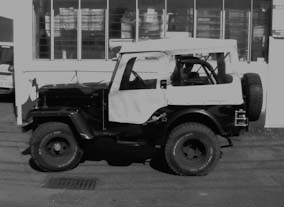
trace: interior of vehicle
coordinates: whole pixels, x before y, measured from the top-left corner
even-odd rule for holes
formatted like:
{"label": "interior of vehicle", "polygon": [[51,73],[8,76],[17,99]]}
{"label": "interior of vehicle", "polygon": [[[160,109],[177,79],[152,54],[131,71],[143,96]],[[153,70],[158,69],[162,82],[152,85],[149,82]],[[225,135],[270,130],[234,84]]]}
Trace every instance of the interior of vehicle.
{"label": "interior of vehicle", "polygon": [[[232,82],[232,77],[226,73],[226,67],[225,60],[229,54],[224,55],[223,53],[215,54],[209,54],[208,56],[200,57],[196,57],[192,55],[184,56],[176,56],[175,58],[176,62],[174,70],[171,76],[171,82],[173,86],[201,85],[219,84],[223,84]],[[212,63],[215,62],[216,66],[213,69]]]}

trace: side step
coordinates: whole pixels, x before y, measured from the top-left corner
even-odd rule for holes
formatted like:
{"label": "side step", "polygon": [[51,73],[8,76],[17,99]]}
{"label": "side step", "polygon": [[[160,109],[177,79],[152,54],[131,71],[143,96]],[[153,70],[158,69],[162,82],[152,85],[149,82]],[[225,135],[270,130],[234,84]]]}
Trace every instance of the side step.
{"label": "side step", "polygon": [[146,146],[147,144],[147,142],[142,140],[132,141],[121,140],[117,140],[116,143],[118,144],[130,146],[137,147]]}

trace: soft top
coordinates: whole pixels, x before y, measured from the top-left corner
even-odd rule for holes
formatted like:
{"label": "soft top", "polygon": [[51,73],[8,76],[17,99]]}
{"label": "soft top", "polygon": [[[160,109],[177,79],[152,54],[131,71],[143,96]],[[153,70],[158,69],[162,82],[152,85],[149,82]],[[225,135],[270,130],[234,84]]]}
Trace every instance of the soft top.
{"label": "soft top", "polygon": [[218,39],[194,38],[171,38],[173,39],[168,39],[148,40],[132,43],[126,45],[121,48],[120,53],[146,52],[157,51],[165,52],[166,53],[175,55],[176,54],[201,53],[206,52],[210,53],[219,52],[229,52],[233,51],[237,49],[237,41],[229,39],[224,40]]}

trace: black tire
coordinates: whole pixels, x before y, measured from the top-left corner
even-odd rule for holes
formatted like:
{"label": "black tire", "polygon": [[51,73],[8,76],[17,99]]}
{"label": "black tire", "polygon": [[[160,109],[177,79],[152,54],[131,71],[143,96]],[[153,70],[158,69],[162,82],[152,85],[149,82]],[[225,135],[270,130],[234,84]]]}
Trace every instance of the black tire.
{"label": "black tire", "polygon": [[165,148],[165,156],[167,163],[174,173],[181,175],[205,175],[209,173],[217,164],[220,157],[220,148],[215,133],[211,129],[206,126],[202,124],[189,122],[179,125],[172,130],[169,135]]}
{"label": "black tire", "polygon": [[261,79],[259,75],[254,73],[245,73],[242,79],[242,85],[244,97],[246,104],[246,110],[248,114],[248,117],[250,121],[257,121],[259,118],[261,114],[262,107],[263,101],[263,91]]}
{"label": "black tire", "polygon": [[34,162],[41,170],[46,171],[62,171],[71,169],[78,165],[82,157],[83,153],[76,140],[71,130],[68,125],[63,123],[57,122],[49,122],[41,125],[34,131],[31,141],[31,155]]}

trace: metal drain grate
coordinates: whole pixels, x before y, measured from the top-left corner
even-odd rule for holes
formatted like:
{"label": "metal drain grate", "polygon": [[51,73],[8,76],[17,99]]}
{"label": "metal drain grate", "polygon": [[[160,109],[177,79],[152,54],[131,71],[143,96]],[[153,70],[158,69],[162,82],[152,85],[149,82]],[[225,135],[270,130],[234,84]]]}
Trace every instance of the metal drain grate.
{"label": "metal drain grate", "polygon": [[50,177],[42,187],[46,188],[59,189],[63,189],[82,190],[94,190],[96,185],[97,179],[95,178],[91,178],[73,177]]}

